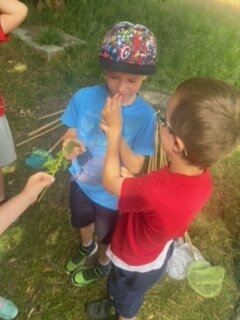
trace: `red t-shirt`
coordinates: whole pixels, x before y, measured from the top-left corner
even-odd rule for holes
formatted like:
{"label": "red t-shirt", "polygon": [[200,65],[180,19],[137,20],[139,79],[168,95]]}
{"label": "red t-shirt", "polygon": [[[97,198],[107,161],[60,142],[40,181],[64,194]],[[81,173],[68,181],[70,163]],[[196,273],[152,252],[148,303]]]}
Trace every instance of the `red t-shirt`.
{"label": "red t-shirt", "polygon": [[4,115],[5,113],[4,101],[2,96],[0,96],[0,117]]}
{"label": "red t-shirt", "polygon": [[9,35],[4,34],[4,32],[3,32],[1,24],[0,25],[0,43],[5,42],[7,42],[9,39]]}
{"label": "red t-shirt", "polygon": [[122,186],[119,202],[120,216],[111,244],[111,251],[117,258],[132,266],[140,266],[151,262],[157,258],[169,240],[182,236],[187,229],[194,218],[199,212],[210,197],[212,190],[212,180],[209,171],[205,171],[202,175],[196,176],[188,176],[169,172],[168,168],[165,168],[151,173],[143,177],[129,178],[125,179]]}
{"label": "red t-shirt", "polygon": [[[9,40],[9,36],[4,34],[3,29],[2,31],[1,23],[0,26],[0,43],[7,42]],[[4,115],[5,114],[4,101],[2,96],[0,96],[0,117]]]}

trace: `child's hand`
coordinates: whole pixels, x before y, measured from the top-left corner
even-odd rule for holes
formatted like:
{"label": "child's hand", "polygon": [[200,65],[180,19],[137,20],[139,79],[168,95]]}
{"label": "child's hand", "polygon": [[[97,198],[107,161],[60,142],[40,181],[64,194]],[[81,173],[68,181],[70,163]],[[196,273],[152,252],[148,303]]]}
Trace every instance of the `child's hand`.
{"label": "child's hand", "polygon": [[82,154],[86,151],[86,149],[83,143],[81,143],[78,139],[68,138],[63,142],[64,155],[66,159],[71,160],[75,159],[77,157]]}
{"label": "child's hand", "polygon": [[111,135],[113,133],[121,133],[122,127],[122,119],[121,106],[122,98],[119,94],[115,94],[113,97],[109,97],[107,98],[105,106],[102,113],[102,117],[100,125],[101,129],[104,131],[107,136]]}
{"label": "child's hand", "polygon": [[27,183],[22,192],[22,194],[25,194],[28,199],[30,204],[36,201],[38,196],[44,188],[50,186],[55,180],[56,179],[52,176],[46,173],[42,172],[39,172],[33,175],[29,178]]}

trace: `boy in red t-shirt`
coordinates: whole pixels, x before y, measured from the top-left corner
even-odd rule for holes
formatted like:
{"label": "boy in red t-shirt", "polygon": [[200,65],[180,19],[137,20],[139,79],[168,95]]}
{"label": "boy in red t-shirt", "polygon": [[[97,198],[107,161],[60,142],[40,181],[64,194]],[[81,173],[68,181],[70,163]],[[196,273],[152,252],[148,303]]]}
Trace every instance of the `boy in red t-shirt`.
{"label": "boy in red t-shirt", "polygon": [[[12,163],[16,160],[16,155],[12,137],[10,129],[6,118],[5,113],[4,101],[0,90],[0,204],[4,202],[5,198],[4,181],[2,172],[1,167],[6,166]],[[9,38],[8,34],[14,29],[23,21],[27,14],[28,10],[26,5],[16,0],[0,0],[0,44],[7,42]]]}
{"label": "boy in red t-shirt", "polygon": [[117,226],[107,253],[112,262],[112,267],[108,281],[109,300],[103,300],[90,304],[87,309],[88,319],[128,319],[134,320],[143,302],[145,293],[158,281],[165,272],[167,263],[173,251],[173,239],[183,236],[192,221],[206,203],[212,192],[212,186],[211,175],[208,168],[230,151],[236,146],[240,139],[240,93],[224,82],[207,78],[193,78],[182,83],[170,100],[166,112],[166,117],[160,117],[162,146],[171,160],[168,166],[141,177],[125,178],[121,177],[120,170],[119,148],[121,139],[122,121],[120,108],[121,96],[117,95],[108,99],[104,110],[102,128],[108,137],[108,145],[104,168],[103,183],[107,190],[119,196],[119,209],[121,213]]}

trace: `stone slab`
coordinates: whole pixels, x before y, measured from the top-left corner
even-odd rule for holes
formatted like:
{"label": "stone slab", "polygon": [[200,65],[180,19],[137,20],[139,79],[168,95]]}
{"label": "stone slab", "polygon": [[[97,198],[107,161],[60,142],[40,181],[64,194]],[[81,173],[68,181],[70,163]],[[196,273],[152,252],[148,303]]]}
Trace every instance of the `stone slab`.
{"label": "stone slab", "polygon": [[43,32],[47,28],[38,27],[35,28],[28,29],[26,28],[19,28],[15,29],[12,33],[13,33],[21,39],[21,40],[37,50],[38,51],[46,56],[48,61],[55,56],[60,53],[64,52],[64,48],[71,47],[77,45],[85,45],[87,42],[71,35],[61,32],[61,36],[63,37],[63,43],[61,46],[55,45],[41,45],[34,41],[34,37],[35,39],[39,33]]}

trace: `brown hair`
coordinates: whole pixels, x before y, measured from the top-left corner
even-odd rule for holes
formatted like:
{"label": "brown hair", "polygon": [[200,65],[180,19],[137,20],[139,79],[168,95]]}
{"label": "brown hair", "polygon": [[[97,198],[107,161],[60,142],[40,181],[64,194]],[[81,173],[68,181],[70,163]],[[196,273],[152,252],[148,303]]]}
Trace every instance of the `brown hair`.
{"label": "brown hair", "polygon": [[187,153],[187,158],[188,162],[201,168],[206,168],[210,166],[220,159],[239,143],[240,135],[240,92],[226,83],[222,81],[209,78],[192,78],[179,85],[175,93],[177,104],[170,118],[170,122],[177,136],[181,138],[185,146]]}

